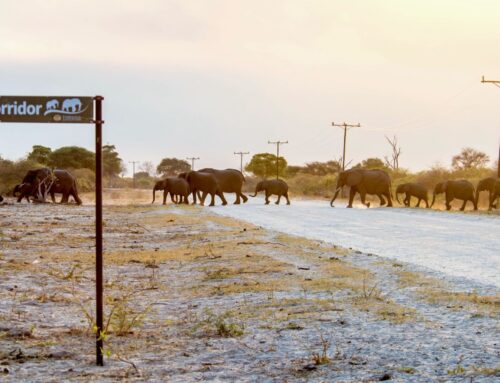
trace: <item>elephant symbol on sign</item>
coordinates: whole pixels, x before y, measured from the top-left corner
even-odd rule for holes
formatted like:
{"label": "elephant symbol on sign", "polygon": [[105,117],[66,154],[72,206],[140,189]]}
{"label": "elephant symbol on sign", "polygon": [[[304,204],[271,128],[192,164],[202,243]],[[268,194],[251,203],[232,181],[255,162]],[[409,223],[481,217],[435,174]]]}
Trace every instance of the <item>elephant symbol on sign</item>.
{"label": "elephant symbol on sign", "polygon": [[62,106],[62,110],[66,112],[70,112],[75,113],[81,111],[82,105],[81,100],[77,98],[73,98],[71,99],[67,99],[63,101]]}
{"label": "elephant symbol on sign", "polygon": [[46,103],[46,110],[48,110],[57,109],[59,106],[59,101],[55,99],[51,100]]}

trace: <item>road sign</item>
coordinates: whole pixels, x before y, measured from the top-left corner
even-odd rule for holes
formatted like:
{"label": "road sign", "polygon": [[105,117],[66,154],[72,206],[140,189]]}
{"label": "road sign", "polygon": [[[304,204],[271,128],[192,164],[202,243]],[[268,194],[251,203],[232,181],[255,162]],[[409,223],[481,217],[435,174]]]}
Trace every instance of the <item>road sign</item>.
{"label": "road sign", "polygon": [[0,96],[0,122],[40,123],[89,123],[93,122],[94,104],[92,97],[64,96]]}
{"label": "road sign", "polygon": [[[102,118],[102,96],[91,97],[63,96],[0,96],[0,122],[6,123],[10,122],[33,123],[91,123],[95,125],[96,169],[95,173],[96,215],[96,291],[96,363],[101,366],[104,364],[103,357],[103,280],[103,221],[102,198],[102,126],[104,122]],[[95,104],[95,120],[94,117],[94,102]]]}

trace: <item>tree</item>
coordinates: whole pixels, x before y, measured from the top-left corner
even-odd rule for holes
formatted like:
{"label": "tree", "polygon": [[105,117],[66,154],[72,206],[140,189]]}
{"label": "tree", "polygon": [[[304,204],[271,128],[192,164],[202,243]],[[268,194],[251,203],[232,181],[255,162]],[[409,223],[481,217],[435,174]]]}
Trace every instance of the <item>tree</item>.
{"label": "tree", "polygon": [[95,167],[95,157],[94,153],[84,148],[75,146],[69,146],[67,147],[62,147],[52,152],[49,157],[48,166],[55,168],[59,168],[68,169],[68,168],[77,169],[85,168],[93,170]]}
{"label": "tree", "polygon": [[102,147],[103,168],[103,172],[104,176],[111,177],[118,176],[123,171],[124,165],[122,159],[120,158],[115,146],[116,145],[109,145],[109,144]]}
{"label": "tree", "polygon": [[173,176],[177,174],[191,170],[191,166],[186,160],[182,160],[175,158],[164,158],[157,167],[156,171],[164,177],[167,176]]}
{"label": "tree", "polygon": [[486,166],[489,161],[489,157],[484,153],[476,150],[472,148],[468,147],[469,148],[463,148],[461,152],[457,155],[452,158],[452,167],[457,170],[462,169],[482,168]]}
{"label": "tree", "polygon": [[364,160],[353,167],[353,168],[374,169],[387,169],[387,167],[384,162],[379,158],[374,157],[376,158],[369,158]]}
{"label": "tree", "polygon": [[283,177],[286,173],[287,166],[287,162],[284,157],[279,157],[278,161],[276,155],[269,153],[260,153],[254,155],[249,163],[245,166],[245,170],[254,174],[259,177],[266,178],[271,177],[276,175],[276,167],[277,161],[279,165],[279,176]]}
{"label": "tree", "polygon": [[50,156],[52,152],[52,149],[48,147],[45,147],[41,145],[35,145],[32,147],[32,151],[28,154],[27,159],[43,165],[47,165],[49,162]]}
{"label": "tree", "polygon": [[155,170],[153,163],[150,161],[144,161],[139,167],[140,170],[146,172],[151,176],[154,176]]}
{"label": "tree", "polygon": [[322,176],[330,174],[335,174],[339,172],[342,168],[340,161],[335,161],[319,162],[314,162],[308,163],[302,168],[301,172],[308,174]]}
{"label": "tree", "polygon": [[392,150],[391,157],[385,156],[384,158],[386,167],[387,167],[393,170],[398,170],[399,168],[399,158],[401,154],[401,147],[398,146],[398,140],[396,135],[394,135],[392,139],[392,140],[386,136],[385,137],[388,142],[390,145]]}

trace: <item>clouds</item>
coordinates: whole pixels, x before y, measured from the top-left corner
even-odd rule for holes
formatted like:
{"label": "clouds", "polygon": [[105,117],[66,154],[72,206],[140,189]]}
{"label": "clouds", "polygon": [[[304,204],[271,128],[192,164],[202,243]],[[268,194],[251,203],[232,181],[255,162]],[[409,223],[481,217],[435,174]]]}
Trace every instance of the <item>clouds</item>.
{"label": "clouds", "polygon": [[[388,152],[383,134],[398,134],[404,149],[401,165],[416,168],[427,166],[437,160],[445,162],[464,145],[474,146],[495,156],[500,118],[496,112],[500,95],[479,84],[481,74],[498,75],[500,52],[492,48],[499,45],[500,35],[496,33],[500,5],[493,1],[470,2],[466,1],[312,1],[175,1],[20,0],[3,2],[0,17],[0,80],[3,92],[17,94],[105,94],[106,121],[105,134],[126,158],[157,161],[164,156],[200,155],[203,165],[232,166],[234,150],[266,151],[268,139],[290,139],[290,144],[284,151],[292,163],[326,159],[339,156],[342,138],[330,126],[331,120],[360,121],[365,128],[353,133],[348,153],[356,161],[373,155],[382,156]],[[37,139],[55,147],[59,143],[88,144],[86,133],[68,134],[63,126],[42,135],[39,128],[30,126],[28,135],[33,142],[19,143],[14,132],[1,141],[0,153],[14,157],[22,156]],[[430,152],[423,159],[422,150]]]}

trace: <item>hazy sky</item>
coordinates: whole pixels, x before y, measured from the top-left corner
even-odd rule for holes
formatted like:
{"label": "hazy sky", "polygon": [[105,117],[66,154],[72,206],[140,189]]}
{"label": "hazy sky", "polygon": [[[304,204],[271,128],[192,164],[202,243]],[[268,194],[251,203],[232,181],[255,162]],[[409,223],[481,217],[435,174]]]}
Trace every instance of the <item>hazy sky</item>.
{"label": "hazy sky", "polygon": [[[197,167],[238,167],[240,159],[232,152],[242,150],[254,153],[274,150],[267,140],[290,140],[281,153],[293,164],[340,158],[343,133],[330,122],[360,122],[363,127],[349,131],[347,159],[356,162],[368,157],[388,155],[390,150],[383,135],[397,135],[402,147],[401,166],[416,170],[438,163],[448,166],[453,155],[466,145],[484,151],[493,159],[497,157],[500,134],[500,88],[480,83],[481,75],[500,80],[500,1],[441,0],[347,1],[165,0],[0,0],[0,93],[6,95],[104,95],[105,141],[116,145],[124,161],[153,161],[156,165],[162,157],[200,156]],[[89,125],[38,125],[0,124],[0,155],[13,159],[24,157],[34,143],[49,146],[80,145],[93,150],[93,128]]]}

